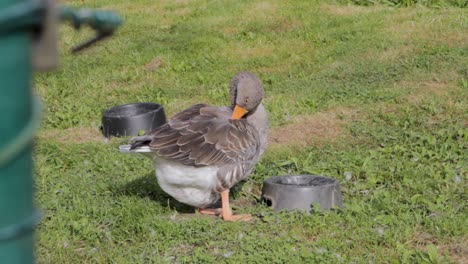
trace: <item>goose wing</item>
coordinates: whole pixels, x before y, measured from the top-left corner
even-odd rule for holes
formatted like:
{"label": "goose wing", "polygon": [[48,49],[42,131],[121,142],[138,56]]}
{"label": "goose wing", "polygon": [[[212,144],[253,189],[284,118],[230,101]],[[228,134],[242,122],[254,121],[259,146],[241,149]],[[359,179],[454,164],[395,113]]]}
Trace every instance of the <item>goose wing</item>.
{"label": "goose wing", "polygon": [[259,149],[259,136],[255,129],[244,119],[236,120],[231,120],[232,109],[225,107],[219,107],[209,106],[202,104],[197,104],[177,114],[166,124],[142,137],[143,141],[137,141],[133,143],[132,148],[144,145],[148,145],[152,151],[156,152],[161,157],[181,163],[188,166],[200,167],[205,166],[231,167],[238,175],[246,173],[245,165],[240,164],[250,163],[258,155]]}

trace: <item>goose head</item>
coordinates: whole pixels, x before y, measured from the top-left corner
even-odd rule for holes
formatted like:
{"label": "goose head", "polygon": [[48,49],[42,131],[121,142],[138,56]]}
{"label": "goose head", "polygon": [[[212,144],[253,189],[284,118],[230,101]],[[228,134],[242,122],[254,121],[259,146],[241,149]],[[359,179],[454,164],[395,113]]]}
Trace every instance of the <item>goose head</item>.
{"label": "goose head", "polygon": [[259,105],[260,105],[264,95],[264,92],[261,81],[252,73],[248,72],[240,72],[235,75],[232,79],[230,85],[230,97],[231,105],[233,109],[232,119],[238,119],[249,116],[254,113]]}

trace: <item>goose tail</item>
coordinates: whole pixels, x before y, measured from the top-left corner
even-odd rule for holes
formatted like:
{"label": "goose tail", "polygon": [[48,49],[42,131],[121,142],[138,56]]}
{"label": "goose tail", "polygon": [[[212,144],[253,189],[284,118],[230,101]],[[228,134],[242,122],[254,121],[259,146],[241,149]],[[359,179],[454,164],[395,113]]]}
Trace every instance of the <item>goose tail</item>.
{"label": "goose tail", "polygon": [[148,153],[153,151],[148,147],[150,146],[141,146],[134,148],[131,147],[133,146],[129,144],[127,145],[123,145],[119,146],[119,149],[120,153]]}

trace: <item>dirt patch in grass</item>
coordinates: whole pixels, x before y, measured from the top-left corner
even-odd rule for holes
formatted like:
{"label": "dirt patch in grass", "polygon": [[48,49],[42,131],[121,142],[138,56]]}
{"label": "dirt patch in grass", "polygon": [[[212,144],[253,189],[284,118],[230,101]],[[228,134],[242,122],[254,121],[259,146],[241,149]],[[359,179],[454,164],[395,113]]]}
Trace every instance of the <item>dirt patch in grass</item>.
{"label": "dirt patch in grass", "polygon": [[415,50],[414,46],[410,44],[403,46],[390,47],[384,50],[380,50],[374,49],[367,51],[363,53],[362,57],[369,60],[370,61],[375,60],[384,63],[394,63],[400,60],[414,52]]}
{"label": "dirt patch in grass", "polygon": [[220,31],[226,36],[233,36],[239,33],[239,27],[237,26],[223,26],[225,27],[221,27]]}
{"label": "dirt patch in grass", "polygon": [[343,16],[348,16],[364,14],[376,12],[380,11],[386,8],[387,7],[381,6],[358,6],[356,5],[340,6],[328,4],[324,4],[319,8],[325,12],[332,15]]}
{"label": "dirt patch in grass", "polygon": [[464,47],[468,46],[468,30],[464,29],[466,30],[462,30],[452,31],[447,34],[445,34],[442,38],[438,39],[443,43],[447,44],[449,47],[452,46],[457,46]]}
{"label": "dirt patch in grass", "polygon": [[180,16],[186,16],[192,13],[193,12],[192,9],[191,9],[187,7],[183,7],[183,8],[176,9],[174,12],[175,15]]}
{"label": "dirt patch in grass", "polygon": [[407,100],[412,103],[419,103],[425,98],[430,95],[443,96],[447,94],[451,87],[449,83],[445,82],[427,81],[421,82],[407,82],[401,85],[408,87],[413,88],[413,91]]}
{"label": "dirt patch in grass", "polygon": [[152,71],[157,69],[163,66],[164,64],[163,59],[159,57],[157,57],[153,59],[146,64],[145,64],[144,68],[147,70]]}
{"label": "dirt patch in grass", "polygon": [[346,131],[344,130],[344,126],[350,121],[356,119],[357,110],[345,108],[335,108],[325,112],[321,112],[310,115],[295,117],[290,124],[272,130],[270,136],[270,143],[272,146],[283,145],[297,145],[301,146],[314,145],[319,145],[325,142],[333,141],[336,138],[348,136]]}
{"label": "dirt patch in grass", "polygon": [[105,139],[98,128],[92,129],[94,128],[89,128],[77,127],[79,128],[57,129],[51,129],[39,132],[38,137],[39,140],[54,140],[58,141],[62,143],[76,143],[99,142],[105,142]]}
{"label": "dirt patch in grass", "polygon": [[104,87],[105,91],[108,91],[109,92],[120,88],[123,84],[121,82],[115,81],[110,81],[106,83]]}
{"label": "dirt patch in grass", "polygon": [[277,32],[288,32],[296,30],[304,27],[304,23],[302,21],[295,19],[284,19],[277,25],[275,25],[274,31]]}
{"label": "dirt patch in grass", "polygon": [[392,35],[394,39],[399,39],[406,43],[416,43],[419,39],[434,44],[443,44],[449,47],[466,47],[468,44],[468,29],[463,26],[463,20],[460,13],[460,19],[454,19],[450,14],[458,11],[454,10],[451,11],[447,10],[442,13],[436,14],[429,11],[417,8],[412,8],[400,12],[392,16],[392,20],[387,23],[384,28],[384,32]]}
{"label": "dirt patch in grass", "polygon": [[437,248],[443,255],[446,251],[451,258],[451,259],[457,263],[465,264],[468,263],[468,240],[465,236],[463,239],[446,244],[441,245]]}
{"label": "dirt patch in grass", "polygon": [[445,82],[441,82],[429,81],[430,82],[426,82],[422,83],[422,87],[421,85],[422,90],[427,92],[432,93],[438,96],[442,96],[446,94],[449,90],[449,84]]}
{"label": "dirt patch in grass", "polygon": [[277,8],[277,4],[276,4],[272,2],[263,1],[263,2],[256,3],[249,7],[249,11],[247,12],[248,16],[246,17],[252,17],[254,18],[259,16],[267,16],[272,14],[276,12]]}
{"label": "dirt patch in grass", "polygon": [[414,235],[413,240],[413,247],[426,252],[427,245],[433,244],[437,250],[439,256],[447,255],[456,263],[468,263],[468,241],[467,236],[457,240],[450,241],[443,243],[439,243],[437,239],[432,235],[428,233],[424,232],[419,232]]}

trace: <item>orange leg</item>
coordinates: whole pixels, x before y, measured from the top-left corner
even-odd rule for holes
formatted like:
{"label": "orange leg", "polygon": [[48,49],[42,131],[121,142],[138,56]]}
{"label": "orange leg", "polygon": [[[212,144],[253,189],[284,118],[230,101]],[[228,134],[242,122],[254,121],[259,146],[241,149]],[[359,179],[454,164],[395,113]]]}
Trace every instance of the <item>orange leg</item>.
{"label": "orange leg", "polygon": [[208,208],[206,209],[198,208],[198,212],[201,214],[209,215],[213,215],[217,216],[221,214],[222,210],[221,208]]}
{"label": "orange leg", "polygon": [[247,214],[245,214],[233,215],[232,211],[229,204],[229,189],[222,192],[221,191],[222,210],[222,214],[221,212],[222,218],[226,221],[236,221],[240,220],[241,221],[248,221],[252,220],[252,219],[251,215]]}

